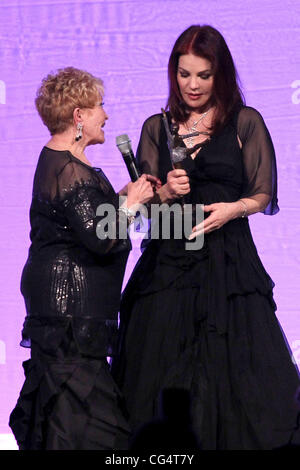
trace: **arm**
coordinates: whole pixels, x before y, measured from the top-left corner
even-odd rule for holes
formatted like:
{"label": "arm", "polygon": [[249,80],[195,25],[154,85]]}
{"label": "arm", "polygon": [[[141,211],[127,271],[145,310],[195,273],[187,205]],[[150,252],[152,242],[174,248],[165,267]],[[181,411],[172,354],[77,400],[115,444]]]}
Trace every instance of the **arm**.
{"label": "arm", "polygon": [[[154,176],[159,178],[160,168],[160,161],[164,152],[164,151],[168,152],[167,148],[162,150],[161,133],[162,120],[160,113],[147,119],[143,126],[137,151],[137,160],[140,171]],[[169,203],[190,192],[189,180],[185,171],[186,170],[173,170],[170,162],[170,170],[168,174],[166,183],[157,186],[156,193],[153,200],[149,203]],[[165,138],[165,144],[167,147],[167,141]]]}
{"label": "arm", "polygon": [[243,157],[244,171],[244,181],[241,199],[245,199],[249,204],[249,215],[256,212],[262,212],[266,215],[274,215],[279,211],[277,195],[277,172],[275,152],[271,138],[268,130],[261,115],[253,108],[246,107],[241,110],[238,117],[237,128],[238,135]]}
{"label": "arm", "polygon": [[[117,230],[118,216],[118,197],[106,181],[100,182],[95,174],[94,176],[89,169],[79,164],[70,161],[63,169],[58,177],[58,193],[60,201],[63,206],[66,219],[67,219],[69,228],[73,231],[75,240],[83,245],[91,251],[100,255],[105,254],[110,251],[113,247],[119,243]],[[108,214],[97,215],[97,211],[98,207],[105,204],[109,205],[111,211],[111,215],[110,219],[112,232],[115,231],[115,237],[97,237],[97,226],[109,218]]]}
{"label": "arm", "polygon": [[134,183],[129,183],[127,198],[119,199],[119,195],[115,193],[109,182],[103,177],[92,173],[92,170],[72,161],[65,166],[58,179],[59,194],[69,226],[74,232],[74,237],[90,250],[100,255],[108,253],[114,246],[118,251],[128,247],[127,240],[127,228],[133,219],[128,211],[132,206],[137,207],[153,197],[153,189],[145,174]]}
{"label": "arm", "polygon": [[219,228],[230,220],[240,217],[245,217],[260,212],[269,215],[276,214],[279,210],[277,202],[277,177],[275,153],[270,135],[260,114],[255,110],[251,108],[243,108],[239,114],[237,126],[238,138],[242,152],[244,168],[244,181],[242,193],[239,200],[231,203],[218,203],[204,206],[204,212],[211,212],[210,216],[204,222],[193,229],[193,238],[199,234],[204,233],[208,233]]}

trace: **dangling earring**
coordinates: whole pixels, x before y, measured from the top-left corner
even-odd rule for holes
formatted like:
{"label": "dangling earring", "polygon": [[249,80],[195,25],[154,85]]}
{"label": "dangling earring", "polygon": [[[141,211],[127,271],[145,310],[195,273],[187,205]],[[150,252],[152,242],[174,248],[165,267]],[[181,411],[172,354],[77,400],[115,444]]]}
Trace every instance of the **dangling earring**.
{"label": "dangling earring", "polygon": [[83,125],[82,123],[78,123],[77,126],[77,131],[75,139],[75,141],[79,141],[82,137],[82,133]]}

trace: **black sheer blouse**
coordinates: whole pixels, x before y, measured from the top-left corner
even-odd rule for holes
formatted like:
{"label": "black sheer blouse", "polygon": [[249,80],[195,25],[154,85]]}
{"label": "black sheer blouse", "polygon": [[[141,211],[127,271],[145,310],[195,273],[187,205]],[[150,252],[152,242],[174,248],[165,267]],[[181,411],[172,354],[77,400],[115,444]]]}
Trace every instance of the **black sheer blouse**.
{"label": "black sheer blouse", "polygon": [[[263,213],[271,216],[279,211],[277,200],[277,175],[275,155],[274,149],[270,135],[262,117],[258,111],[253,108],[244,106],[233,117],[227,126],[217,135],[213,135],[209,144],[201,149],[195,159],[195,166],[202,170],[202,174],[206,173],[212,184],[218,180],[220,185],[223,180],[224,185],[234,184],[239,186],[239,192],[235,195],[236,199],[243,197],[250,198],[258,194],[264,194],[269,196],[269,202]],[[162,115],[158,114],[147,119],[143,126],[137,153],[137,158],[141,171],[157,176],[165,183],[168,171],[172,170],[164,126],[162,120]],[[186,161],[188,174],[193,170],[193,165],[189,156]],[[237,145],[237,136],[243,145],[240,150]],[[227,148],[220,148],[226,144]],[[216,200],[212,202],[221,202],[221,200]],[[236,156],[236,161],[231,157]],[[202,203],[208,203],[204,199]]]}
{"label": "black sheer blouse", "polygon": [[[22,345],[27,347],[35,340],[47,350],[51,350],[57,346],[67,328],[71,326],[80,350],[87,355],[105,356],[113,353],[117,331],[117,320],[123,276],[131,244],[129,238],[119,239],[119,230],[122,224],[127,224],[124,214],[118,212],[119,197],[100,168],[92,168],[79,160],[68,151],[55,151],[44,146],[40,156],[34,178],[32,203],[30,208],[31,242],[28,259],[22,274],[21,291],[25,300],[27,314],[24,325]],[[107,220],[107,213],[97,212],[98,206],[109,204],[116,216],[110,220],[115,238],[109,236],[98,238],[97,227]]]}

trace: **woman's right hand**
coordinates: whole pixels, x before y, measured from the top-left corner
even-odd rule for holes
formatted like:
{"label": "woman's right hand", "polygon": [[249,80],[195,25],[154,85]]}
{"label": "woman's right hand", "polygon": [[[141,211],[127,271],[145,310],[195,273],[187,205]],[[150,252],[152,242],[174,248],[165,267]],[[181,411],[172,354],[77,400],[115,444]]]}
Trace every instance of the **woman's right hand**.
{"label": "woman's right hand", "polygon": [[127,188],[127,207],[129,208],[135,205],[145,204],[154,197],[154,189],[160,186],[161,184],[159,179],[153,176],[145,174],[142,175],[137,181],[128,183]]}
{"label": "woman's right hand", "polygon": [[186,171],[182,169],[174,169],[168,173],[167,178],[167,183],[164,185],[167,196],[170,199],[175,199],[183,196],[189,193],[190,191],[189,177],[187,175]]}

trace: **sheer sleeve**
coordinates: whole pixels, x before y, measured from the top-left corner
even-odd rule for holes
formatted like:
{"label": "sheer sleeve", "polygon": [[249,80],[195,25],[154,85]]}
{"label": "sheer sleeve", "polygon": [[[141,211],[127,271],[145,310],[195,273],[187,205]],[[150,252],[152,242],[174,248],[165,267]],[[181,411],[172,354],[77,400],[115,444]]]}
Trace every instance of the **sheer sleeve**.
{"label": "sheer sleeve", "polygon": [[246,198],[250,198],[259,194],[268,196],[266,199],[268,202],[263,212],[267,215],[275,215],[279,210],[277,196],[277,173],[275,153],[272,141],[268,130],[260,113],[253,108],[245,107],[238,114],[237,129],[238,136],[242,144],[242,148],[244,167],[244,185],[242,197]]}
{"label": "sheer sleeve", "polygon": [[150,117],[145,121],[143,125],[139,142],[136,155],[138,165],[141,173],[145,173],[150,174],[154,176],[159,177],[159,141],[161,121],[161,116],[158,114]]}
{"label": "sheer sleeve", "polygon": [[[97,174],[95,170],[89,168],[71,161],[66,164],[58,176],[58,197],[64,208],[64,213],[69,225],[70,229],[74,231],[75,238],[90,250],[100,255],[112,251],[119,251],[128,248],[128,243],[127,236],[120,239],[120,232],[125,233],[127,229],[127,221],[126,217],[118,212],[119,204],[119,198],[102,172],[102,177]],[[99,207],[108,208],[111,212],[105,212],[101,210],[101,215],[98,209]],[[105,231],[105,227],[110,229]],[[109,220],[109,228],[107,224]]]}

